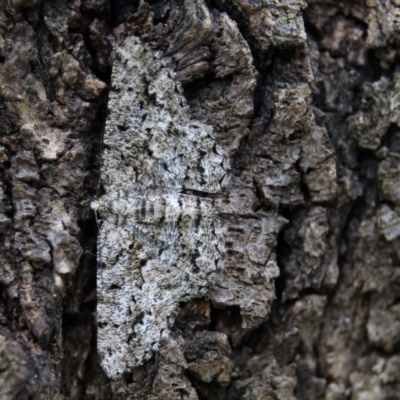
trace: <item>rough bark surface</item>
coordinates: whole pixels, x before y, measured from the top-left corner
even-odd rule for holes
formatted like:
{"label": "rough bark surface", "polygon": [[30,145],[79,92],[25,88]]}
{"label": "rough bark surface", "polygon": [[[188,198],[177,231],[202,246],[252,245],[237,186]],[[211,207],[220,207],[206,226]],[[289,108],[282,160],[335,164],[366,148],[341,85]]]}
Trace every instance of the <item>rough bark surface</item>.
{"label": "rough bark surface", "polygon": [[[400,398],[400,75],[400,2],[396,0],[335,1],[331,0],[162,0],[158,1],[96,0],[0,0],[0,399],[272,399],[387,400]],[[172,293],[171,307],[145,316],[146,291],[126,309],[127,327],[120,336],[116,323],[108,332],[105,325],[120,315],[118,289],[133,293],[141,279],[149,277],[150,259],[161,279],[152,281],[161,295]],[[122,338],[136,344],[121,352],[125,365],[116,372],[100,366],[112,335],[118,346]],[[107,268],[121,264],[124,268],[117,282],[96,280],[104,256]],[[200,246],[195,256],[172,251],[175,247],[209,241],[214,234],[215,247]],[[222,188],[218,179],[224,172],[206,169],[214,163],[199,160],[222,156],[227,177]],[[121,188],[112,171],[122,171],[115,163],[125,163],[129,170]],[[175,259],[183,265],[166,278],[162,269]],[[96,218],[89,204],[94,201],[102,221],[99,246]],[[150,183],[139,188],[135,180],[144,171],[150,171]],[[146,135],[140,148],[134,142],[131,127]],[[153,82],[161,73],[169,83],[156,92]],[[156,136],[145,130],[171,119],[171,132],[160,124]],[[117,62],[131,57],[137,72],[129,74],[129,65]],[[161,167],[170,172],[169,181],[157,179]],[[169,257],[148,254],[160,245]],[[154,245],[146,239],[153,228],[159,238]],[[122,239],[133,235],[138,238],[138,247]],[[152,162],[166,152],[166,166]],[[131,93],[143,97],[143,110]],[[153,223],[170,218],[170,227]],[[141,352],[138,360],[132,360],[130,351]],[[190,274],[181,277],[177,271],[190,269]],[[124,126],[129,117],[141,120]],[[127,43],[135,43],[136,50],[127,50]],[[180,144],[174,149],[172,131]],[[121,236],[108,242],[109,233]],[[133,56],[144,49],[147,57]],[[224,222],[215,230],[216,218]],[[118,139],[109,143],[110,132]],[[202,143],[193,144],[202,135]]]}

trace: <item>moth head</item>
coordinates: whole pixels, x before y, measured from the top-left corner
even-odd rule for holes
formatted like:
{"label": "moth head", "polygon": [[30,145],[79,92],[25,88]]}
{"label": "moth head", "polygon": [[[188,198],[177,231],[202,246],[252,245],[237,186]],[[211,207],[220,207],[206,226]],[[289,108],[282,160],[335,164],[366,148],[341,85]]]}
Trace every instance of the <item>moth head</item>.
{"label": "moth head", "polygon": [[96,199],[94,202],[93,200],[90,204],[90,208],[95,211],[97,211],[99,208],[99,203]]}

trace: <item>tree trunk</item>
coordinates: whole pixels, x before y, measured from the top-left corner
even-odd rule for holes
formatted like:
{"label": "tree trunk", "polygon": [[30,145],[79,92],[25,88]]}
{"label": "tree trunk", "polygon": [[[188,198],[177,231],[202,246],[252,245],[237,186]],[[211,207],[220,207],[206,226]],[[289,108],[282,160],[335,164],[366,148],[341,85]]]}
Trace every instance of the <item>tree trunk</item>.
{"label": "tree trunk", "polygon": [[[396,0],[335,1],[331,0],[162,0],[158,1],[96,0],[0,0],[0,289],[0,399],[369,399],[396,399],[400,397],[400,75],[397,64],[400,53],[400,2]],[[124,309],[128,310],[122,325],[115,322]],[[172,298],[168,308],[162,301]]]}

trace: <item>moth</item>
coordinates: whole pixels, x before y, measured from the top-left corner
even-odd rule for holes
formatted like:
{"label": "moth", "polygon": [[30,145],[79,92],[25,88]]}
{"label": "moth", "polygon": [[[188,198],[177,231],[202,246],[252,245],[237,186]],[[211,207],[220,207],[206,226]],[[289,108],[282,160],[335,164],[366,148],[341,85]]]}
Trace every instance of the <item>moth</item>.
{"label": "moth", "polygon": [[104,370],[110,378],[116,379],[126,371],[150,359],[159,348],[160,340],[168,337],[180,302],[206,295],[208,288],[208,276],[217,269],[224,252],[224,245],[221,239],[222,225],[215,202],[210,193],[219,193],[227,183],[229,162],[223,150],[218,144],[212,127],[191,119],[189,107],[172,70],[160,56],[134,36],[125,38],[115,51],[101,168],[101,185],[105,193],[91,204],[99,221],[97,292],[98,350]]}

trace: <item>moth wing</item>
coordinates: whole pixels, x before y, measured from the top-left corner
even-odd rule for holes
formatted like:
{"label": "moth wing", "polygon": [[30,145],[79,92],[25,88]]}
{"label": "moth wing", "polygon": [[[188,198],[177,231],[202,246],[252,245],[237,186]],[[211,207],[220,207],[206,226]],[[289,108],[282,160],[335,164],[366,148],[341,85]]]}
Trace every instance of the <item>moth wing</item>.
{"label": "moth wing", "polygon": [[212,127],[190,119],[190,110],[172,70],[162,65],[150,49],[137,38],[132,36],[125,39],[124,43],[117,49],[113,67],[112,84],[108,106],[109,113],[106,124],[101,172],[102,182],[107,194],[121,189],[134,191],[159,188],[176,190],[189,189],[207,192],[217,192],[221,190],[228,166],[224,152],[218,144]]}
{"label": "moth wing", "polygon": [[180,302],[193,297],[205,295],[208,282],[207,278],[210,273],[216,270],[219,258],[219,240],[215,233],[215,224],[219,223],[217,218],[199,215],[195,218],[163,223],[150,223],[148,219],[140,220],[126,217],[117,221],[114,216],[103,218],[99,233],[98,306],[98,349],[102,359],[102,364],[107,374],[112,377],[118,377],[127,369],[140,365],[157,350],[162,334],[172,325],[176,310]]}

